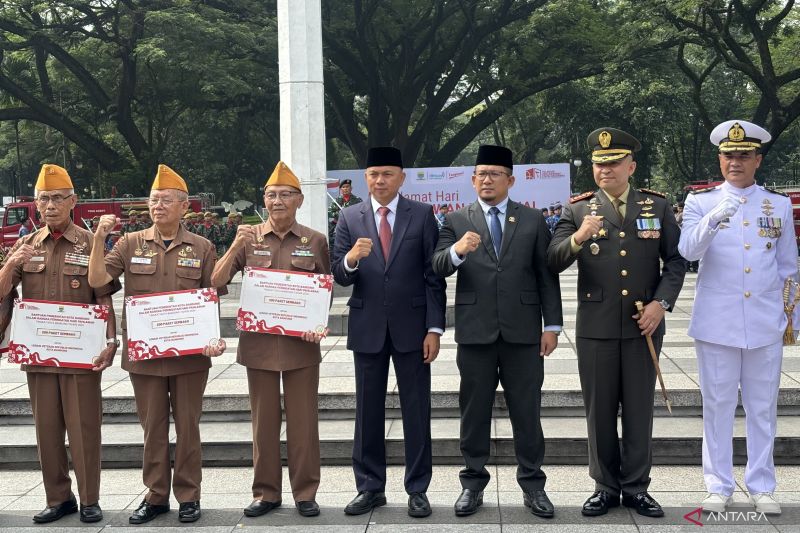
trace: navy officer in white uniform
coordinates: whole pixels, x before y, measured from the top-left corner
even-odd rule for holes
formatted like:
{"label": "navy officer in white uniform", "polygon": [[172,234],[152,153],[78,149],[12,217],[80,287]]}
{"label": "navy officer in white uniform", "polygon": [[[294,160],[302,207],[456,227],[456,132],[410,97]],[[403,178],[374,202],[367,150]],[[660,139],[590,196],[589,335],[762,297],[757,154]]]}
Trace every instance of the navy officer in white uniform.
{"label": "navy officer in white uniform", "polygon": [[718,125],[711,133],[711,142],[719,147],[719,164],[725,183],[692,194],[686,199],[678,251],[689,261],[700,261],[694,306],[688,333],[695,341],[703,406],[703,472],[708,495],[701,505],[707,511],[722,512],[731,503],[736,484],[733,477],[732,450],[733,427],[739,387],[746,416],[747,463],[744,481],[756,511],[778,515],[782,509],[773,496],[776,486],[773,456],[784,331],[787,324],[782,295],[785,279],[797,277],[797,251],[790,199],[784,195],[756,184],[755,173],[762,161],[761,146],[771,140],[770,134],[760,126],[741,120],[730,120]]}

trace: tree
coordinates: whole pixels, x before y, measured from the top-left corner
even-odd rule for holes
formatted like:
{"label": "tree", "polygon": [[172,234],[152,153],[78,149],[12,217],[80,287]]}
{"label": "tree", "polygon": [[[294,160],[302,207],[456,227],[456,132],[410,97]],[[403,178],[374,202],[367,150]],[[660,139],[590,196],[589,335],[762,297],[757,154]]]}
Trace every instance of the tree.
{"label": "tree", "polygon": [[[694,101],[706,130],[710,130],[714,124],[727,117],[714,117],[709,113],[707,96],[709,75],[722,65],[744,76],[748,80],[728,96],[735,100],[741,98],[748,104],[751,121],[766,126],[776,140],[800,115],[800,66],[797,61],[797,51],[800,47],[800,10],[794,9],[795,0],[763,0],[748,2],[741,0],[709,0],[701,2],[673,2],[658,0],[650,3],[653,10],[673,25],[682,41],[677,51],[677,63],[692,85]],[[764,153],[768,152],[772,145],[764,147]],[[689,51],[695,47],[693,56]]]}
{"label": "tree", "polygon": [[[0,121],[35,121],[59,131],[86,157],[142,193],[141,176],[151,177],[177,137],[194,134],[184,118],[201,116],[211,125],[210,115],[219,114],[217,124],[236,124],[232,118],[276,113],[277,105],[277,75],[274,13],[256,0],[221,0],[204,2],[196,0],[108,0],[92,2],[73,0],[41,3],[19,0],[0,3],[0,96]],[[179,125],[188,129],[178,133]]]}

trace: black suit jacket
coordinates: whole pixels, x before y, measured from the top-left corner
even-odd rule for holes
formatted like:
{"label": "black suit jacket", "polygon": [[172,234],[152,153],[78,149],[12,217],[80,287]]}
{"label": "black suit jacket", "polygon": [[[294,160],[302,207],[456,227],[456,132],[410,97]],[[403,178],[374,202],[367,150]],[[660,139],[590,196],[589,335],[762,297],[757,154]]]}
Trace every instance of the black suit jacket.
{"label": "black suit jacket", "polygon": [[[348,304],[350,308],[348,326],[347,348],[362,353],[378,353],[384,345],[388,328],[394,348],[401,352],[422,351],[423,340],[429,328],[445,329],[445,280],[433,273],[431,261],[437,239],[438,227],[430,205],[407,199],[401,196],[398,203],[388,261],[384,259],[370,200],[342,209],[336,229],[332,258],[332,272],[337,283],[343,286],[354,285],[354,290]],[[344,268],[344,258],[358,239],[363,237],[372,239],[373,245],[371,254],[360,261],[356,271],[349,273]]]}
{"label": "black suit jacket", "polygon": [[[458,270],[455,303],[455,341],[466,344],[488,344],[497,340],[500,334],[506,342],[526,344],[539,344],[544,320],[545,325],[563,325],[559,278],[546,267],[546,251],[551,237],[541,212],[512,201],[508,201],[500,258],[496,256],[487,223],[481,205],[477,202],[447,215],[445,223],[440,231],[439,240],[433,260],[433,269],[439,275],[448,276]],[[466,260],[457,267],[453,265],[450,255],[450,247],[468,231],[472,231],[481,235],[481,244],[477,250],[467,255]]]}
{"label": "black suit jacket", "polygon": [[[640,300],[645,304],[655,300],[666,300],[672,309],[682,286],[687,264],[677,250],[680,232],[670,205],[662,196],[630,188],[628,197],[625,220],[621,223],[607,196],[599,190],[567,205],[556,227],[548,253],[548,262],[554,272],[562,272],[577,259],[578,263],[578,305],[576,331],[578,337],[601,339],[641,338],[641,331],[636,321],[630,317],[636,313],[635,301]],[[598,247],[597,254],[592,254],[589,241],[574,255],[571,250],[570,237],[581,224],[585,215],[590,214],[592,198],[596,198],[597,215],[602,215],[605,233],[595,241]],[[658,235],[638,229],[636,220],[658,220],[661,227]],[[653,335],[664,335],[665,327],[663,320]]]}

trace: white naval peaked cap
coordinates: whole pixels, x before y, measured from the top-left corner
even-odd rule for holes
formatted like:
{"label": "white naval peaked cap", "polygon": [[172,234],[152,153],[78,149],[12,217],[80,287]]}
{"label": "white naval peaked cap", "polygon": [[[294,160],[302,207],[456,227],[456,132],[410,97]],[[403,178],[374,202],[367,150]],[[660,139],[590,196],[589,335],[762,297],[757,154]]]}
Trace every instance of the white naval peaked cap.
{"label": "white naval peaked cap", "polygon": [[762,127],[750,122],[742,120],[728,120],[716,126],[712,131],[710,135],[710,141],[715,145],[719,146],[720,152],[746,151],[759,149],[763,143],[767,143],[771,140],[771,136],[769,132]]}

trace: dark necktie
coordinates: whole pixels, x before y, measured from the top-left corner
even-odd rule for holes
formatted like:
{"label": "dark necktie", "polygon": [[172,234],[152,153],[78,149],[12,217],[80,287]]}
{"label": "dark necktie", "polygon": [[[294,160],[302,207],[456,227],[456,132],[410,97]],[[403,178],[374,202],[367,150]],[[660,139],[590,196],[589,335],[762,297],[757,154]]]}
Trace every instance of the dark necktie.
{"label": "dark necktie", "polygon": [[379,236],[381,243],[382,252],[385,260],[388,261],[390,248],[391,246],[392,232],[391,227],[388,221],[389,207],[378,207],[378,213],[381,217],[379,225]]}
{"label": "dark necktie", "polygon": [[488,210],[491,216],[490,227],[490,232],[497,258],[499,258],[502,239],[502,227],[498,216],[500,212],[495,205]]}
{"label": "dark necktie", "polygon": [[621,210],[621,206],[625,203],[618,198],[614,198],[616,199],[612,200],[612,204],[616,213],[617,213],[618,219],[620,223],[624,222],[624,217]]}

